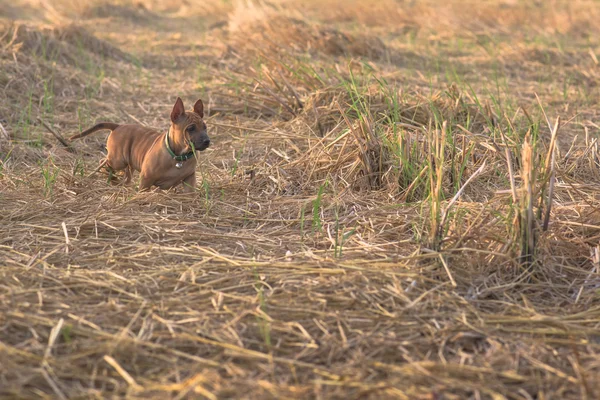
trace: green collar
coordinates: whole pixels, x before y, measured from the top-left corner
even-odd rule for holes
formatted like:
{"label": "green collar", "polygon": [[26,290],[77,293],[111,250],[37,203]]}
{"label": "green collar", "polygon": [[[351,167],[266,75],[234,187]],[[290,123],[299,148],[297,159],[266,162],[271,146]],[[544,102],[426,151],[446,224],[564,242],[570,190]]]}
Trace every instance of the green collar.
{"label": "green collar", "polygon": [[165,138],[165,146],[168,152],[174,160],[179,161],[185,161],[195,156],[195,148],[192,142],[190,141],[189,143],[192,149],[190,152],[180,155],[176,155],[170,146],[168,137],[170,132],[170,128],[166,133]]}

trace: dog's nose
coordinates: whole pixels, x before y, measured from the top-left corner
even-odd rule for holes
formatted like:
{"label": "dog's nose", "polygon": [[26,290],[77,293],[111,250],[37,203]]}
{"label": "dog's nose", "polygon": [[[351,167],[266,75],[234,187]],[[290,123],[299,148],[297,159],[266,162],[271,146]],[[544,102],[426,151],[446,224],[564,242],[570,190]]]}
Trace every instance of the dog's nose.
{"label": "dog's nose", "polygon": [[203,144],[206,148],[207,147],[210,145],[210,139],[206,138],[208,139],[204,139]]}

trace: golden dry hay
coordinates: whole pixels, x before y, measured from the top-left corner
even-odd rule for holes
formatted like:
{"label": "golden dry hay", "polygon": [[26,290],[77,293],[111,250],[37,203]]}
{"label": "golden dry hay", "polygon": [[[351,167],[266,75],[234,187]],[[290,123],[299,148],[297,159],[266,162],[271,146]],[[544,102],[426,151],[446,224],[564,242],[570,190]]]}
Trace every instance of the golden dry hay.
{"label": "golden dry hay", "polygon": [[[489,1],[475,2],[325,0],[220,2],[25,0],[0,2],[0,398],[208,398],[593,399],[599,397],[598,347],[600,242],[598,124],[598,45],[600,7],[594,2]],[[199,154],[197,193],[136,192],[135,187],[109,186],[105,172],[92,173],[104,155],[105,133],[75,142],[72,154],[47,129],[67,137],[100,121],[144,124],[164,130],[176,96],[188,103],[203,98],[212,148]]]}

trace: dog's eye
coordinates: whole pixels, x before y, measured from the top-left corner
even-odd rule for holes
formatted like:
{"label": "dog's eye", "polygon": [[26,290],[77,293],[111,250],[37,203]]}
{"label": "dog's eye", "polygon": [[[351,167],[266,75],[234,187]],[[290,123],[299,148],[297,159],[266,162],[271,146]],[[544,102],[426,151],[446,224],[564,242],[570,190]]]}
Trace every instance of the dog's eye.
{"label": "dog's eye", "polygon": [[196,128],[196,126],[195,125],[191,125],[185,129],[189,132],[191,132],[195,130]]}

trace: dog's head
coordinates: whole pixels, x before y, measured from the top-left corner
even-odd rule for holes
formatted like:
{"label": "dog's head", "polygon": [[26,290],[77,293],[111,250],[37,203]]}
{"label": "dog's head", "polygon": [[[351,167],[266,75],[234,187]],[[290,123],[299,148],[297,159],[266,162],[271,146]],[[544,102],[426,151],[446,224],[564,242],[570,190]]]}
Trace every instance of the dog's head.
{"label": "dog's head", "polygon": [[202,151],[209,147],[210,143],[206,125],[203,119],[204,114],[202,101],[198,100],[194,105],[193,112],[186,112],[182,100],[178,97],[171,113],[171,131],[174,137],[182,138],[183,143],[187,143],[191,142],[194,146],[196,150]]}

